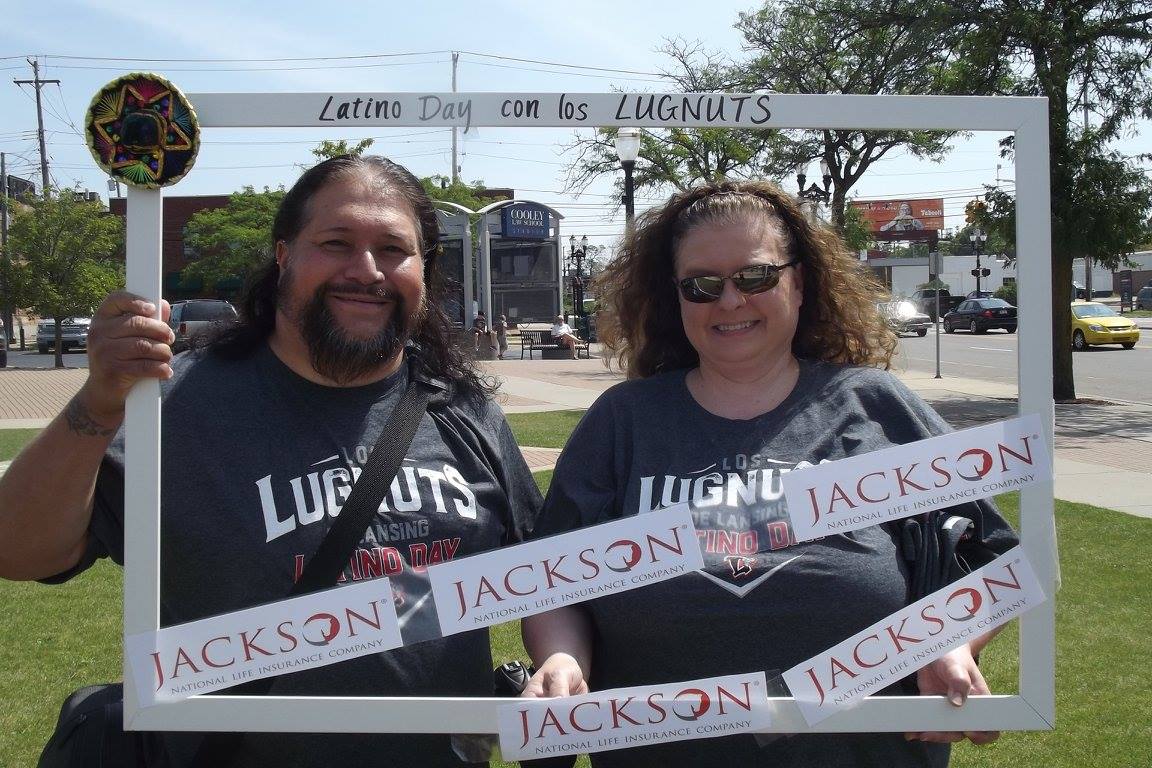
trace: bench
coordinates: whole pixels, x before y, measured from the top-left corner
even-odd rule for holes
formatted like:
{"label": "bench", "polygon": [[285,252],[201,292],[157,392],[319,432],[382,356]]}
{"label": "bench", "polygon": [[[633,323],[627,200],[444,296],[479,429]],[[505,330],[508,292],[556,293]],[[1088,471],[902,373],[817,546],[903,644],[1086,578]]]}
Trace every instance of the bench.
{"label": "bench", "polygon": [[[527,329],[521,329],[519,334],[521,349],[521,360],[527,351],[529,359],[532,359],[532,352],[539,350],[543,359],[545,352],[559,351],[564,354],[557,357],[567,356],[568,348],[559,344],[552,335],[550,329],[537,330]],[[589,343],[581,339],[576,345],[577,358],[582,350],[586,359],[590,358]]]}

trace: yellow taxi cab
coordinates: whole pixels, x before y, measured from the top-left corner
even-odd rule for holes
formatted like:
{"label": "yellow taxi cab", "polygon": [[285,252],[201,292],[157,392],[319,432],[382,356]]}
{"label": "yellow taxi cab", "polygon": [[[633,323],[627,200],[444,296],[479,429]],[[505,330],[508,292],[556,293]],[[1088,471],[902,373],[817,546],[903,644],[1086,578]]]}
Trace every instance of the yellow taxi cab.
{"label": "yellow taxi cab", "polygon": [[1077,350],[1083,350],[1093,345],[1112,344],[1119,344],[1126,349],[1134,348],[1140,337],[1140,330],[1132,320],[1119,315],[1111,308],[1101,303],[1084,301],[1073,301],[1071,305],[1071,321],[1072,347]]}

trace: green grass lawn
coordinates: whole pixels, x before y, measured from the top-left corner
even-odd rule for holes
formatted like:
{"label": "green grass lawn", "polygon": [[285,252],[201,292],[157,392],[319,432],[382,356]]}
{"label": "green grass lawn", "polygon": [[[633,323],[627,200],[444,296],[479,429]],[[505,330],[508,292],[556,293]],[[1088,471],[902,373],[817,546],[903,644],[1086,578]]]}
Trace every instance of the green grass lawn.
{"label": "green grass lawn", "polygon": [[[1145,661],[1152,607],[1152,521],[1101,508],[1057,501],[1056,509],[1063,587],[1057,596],[1057,729],[1051,732],[1007,733],[991,747],[957,746],[952,763],[956,768],[984,766],[1038,766],[1044,768],[1146,768],[1152,749],[1152,721],[1142,708],[1152,697],[1152,676]],[[118,679],[120,667],[121,575],[117,567],[104,562],[62,587],[0,581],[0,602],[7,614],[0,626],[0,701],[7,705],[0,709],[0,767],[15,768],[33,766],[66,694],[80,685]],[[995,693],[1017,692],[1016,629],[1012,623],[982,657],[982,666]],[[578,417],[577,413],[520,415],[514,428],[526,444],[559,447]],[[520,642],[518,623],[495,627],[492,636],[494,660],[528,659]],[[1017,520],[1015,494],[997,499],[1009,519]],[[550,471],[535,475],[543,490],[551,480]]]}
{"label": "green grass lawn", "polygon": [[569,436],[585,412],[581,410],[568,410],[532,413],[507,414],[507,419],[520,446],[552,448],[563,448]]}
{"label": "green grass lawn", "polygon": [[38,429],[0,429],[0,461],[11,460],[20,450],[29,441],[41,430]]}

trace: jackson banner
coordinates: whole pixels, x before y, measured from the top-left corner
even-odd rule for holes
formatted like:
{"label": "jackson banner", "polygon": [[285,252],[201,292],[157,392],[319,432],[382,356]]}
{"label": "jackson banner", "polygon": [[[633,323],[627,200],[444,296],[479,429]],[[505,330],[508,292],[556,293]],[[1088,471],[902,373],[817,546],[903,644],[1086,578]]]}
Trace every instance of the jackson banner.
{"label": "jackson banner", "polygon": [[[1022,615],[1046,600],[1037,578],[1021,547],[1015,547],[984,567],[898,611],[831,648],[784,672],[783,677],[807,722],[812,726],[837,712],[856,706],[860,701],[911,674],[958,647]],[[840,610],[834,605],[823,610]]]}
{"label": "jackson banner", "polygon": [[227,688],[248,681],[336,663],[344,660],[401,647],[402,643],[390,580],[383,578],[337,588],[126,637],[125,650],[143,707]]}
{"label": "jackson banner", "polygon": [[1040,416],[1033,414],[825,463],[799,468],[781,478],[795,538],[800,541],[838,534],[984,498],[1051,478],[1051,463],[1042,436]]}
{"label": "jackson banner", "polygon": [[689,506],[685,505],[636,516],[432,566],[427,570],[441,627],[444,636],[512,620],[687,574],[704,566]]}
{"label": "jackson banner", "polygon": [[544,699],[522,699],[498,709],[501,755],[504,760],[529,760],[544,757],[605,751],[668,742],[717,737],[760,730],[770,725],[765,672],[758,672],[674,683],[606,690],[578,696]]}

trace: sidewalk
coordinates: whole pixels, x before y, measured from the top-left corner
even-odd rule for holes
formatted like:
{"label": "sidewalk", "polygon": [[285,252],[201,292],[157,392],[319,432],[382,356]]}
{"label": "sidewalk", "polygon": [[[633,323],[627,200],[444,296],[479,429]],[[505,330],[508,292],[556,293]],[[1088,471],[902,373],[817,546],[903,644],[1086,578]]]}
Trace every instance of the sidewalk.
{"label": "sidewalk", "polygon": [[[1125,403],[1093,404],[1056,405],[1055,496],[1064,500],[1086,503],[1152,518],[1152,407]],[[620,372],[607,370],[602,359],[585,360],[510,360],[482,362],[483,369],[502,380],[498,400],[507,413],[587,408],[601,392],[624,378]],[[1010,417],[1016,414],[1016,387],[964,378],[934,379],[930,373],[896,372],[903,382],[931,403],[941,415],[958,429]],[[60,410],[85,379],[85,369],[42,370],[0,369],[0,428],[42,427]],[[524,447],[525,458],[534,471],[553,467],[559,450]]]}

